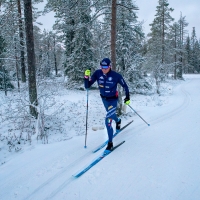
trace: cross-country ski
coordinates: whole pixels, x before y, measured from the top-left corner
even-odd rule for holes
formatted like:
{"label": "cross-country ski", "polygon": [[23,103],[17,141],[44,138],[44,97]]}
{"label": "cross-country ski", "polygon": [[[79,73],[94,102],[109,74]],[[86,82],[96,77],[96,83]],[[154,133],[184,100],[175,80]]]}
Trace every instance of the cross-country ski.
{"label": "cross-country ski", "polygon": [[86,172],[91,168],[94,166],[104,158],[111,153],[117,148],[122,145],[125,141],[123,141],[121,142],[115,146],[114,146],[112,150],[110,151],[105,150],[105,151],[92,162],[86,167],[82,170],[78,172],[74,175],[73,176],[77,178],[84,174]]}
{"label": "cross-country ski", "polygon": [[[116,131],[114,135],[113,134],[113,138],[117,136],[120,132],[130,125],[133,121],[134,120],[131,121],[122,127],[120,130]],[[108,144],[108,140],[105,141],[105,142],[93,150],[93,153],[95,153],[104,147]]]}

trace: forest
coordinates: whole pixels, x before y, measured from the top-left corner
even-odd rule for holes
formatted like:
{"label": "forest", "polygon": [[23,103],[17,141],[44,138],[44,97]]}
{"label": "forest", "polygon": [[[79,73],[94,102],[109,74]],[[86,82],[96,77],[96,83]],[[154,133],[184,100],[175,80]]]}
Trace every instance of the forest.
{"label": "forest", "polygon": [[[23,132],[27,133],[26,137],[30,139],[31,135],[36,132],[40,138],[46,138],[45,132],[48,128],[45,122],[55,115],[56,111],[51,116],[44,113],[49,109],[59,110],[63,105],[57,105],[54,97],[58,89],[77,90],[84,91],[83,79],[84,71],[90,67],[93,71],[99,68],[99,63],[102,58],[107,57],[111,58],[112,64],[112,69],[117,71],[123,75],[129,86],[131,94],[141,94],[145,95],[155,93],[161,95],[160,86],[168,79],[183,80],[183,74],[196,74],[200,73],[200,40],[196,37],[195,27],[191,30],[186,29],[189,23],[182,12],[178,21],[175,21],[170,14],[177,11],[170,7],[168,0],[159,0],[155,12],[154,19],[150,25],[151,30],[146,36],[143,30],[143,22],[138,20],[137,12],[141,9],[131,0],[48,0],[42,12],[38,12],[37,5],[43,0],[0,0],[0,81],[1,97],[7,99],[1,105],[2,109],[0,114],[1,122],[14,123],[15,128],[19,133],[19,137],[13,136],[19,143]],[[55,23],[51,31],[41,30],[37,21],[38,17],[52,11],[55,13]],[[8,132],[12,132],[12,130],[8,128]]]}

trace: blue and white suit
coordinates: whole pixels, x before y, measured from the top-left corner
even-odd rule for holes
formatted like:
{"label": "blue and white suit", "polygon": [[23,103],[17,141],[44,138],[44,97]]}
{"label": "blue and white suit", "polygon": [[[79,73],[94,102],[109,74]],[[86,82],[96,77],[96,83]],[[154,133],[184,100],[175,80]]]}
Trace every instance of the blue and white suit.
{"label": "blue and white suit", "polygon": [[113,136],[112,120],[113,120],[118,123],[118,118],[116,114],[117,103],[118,99],[117,85],[118,83],[123,87],[125,91],[126,97],[129,97],[129,90],[127,85],[122,76],[118,73],[114,71],[110,70],[107,74],[103,74],[102,70],[100,69],[95,71],[90,80],[89,80],[85,78],[85,87],[86,89],[90,87],[95,81],[97,81],[99,88],[101,97],[107,113],[105,120],[105,124],[107,129],[109,142],[112,142]]}

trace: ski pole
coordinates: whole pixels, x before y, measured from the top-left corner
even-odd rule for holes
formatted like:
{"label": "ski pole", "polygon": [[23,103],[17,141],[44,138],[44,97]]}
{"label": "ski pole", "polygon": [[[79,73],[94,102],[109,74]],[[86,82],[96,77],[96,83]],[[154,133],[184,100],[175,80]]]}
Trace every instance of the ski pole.
{"label": "ski pole", "polygon": [[[88,100],[89,92],[88,81],[87,83],[87,90],[86,88],[87,94],[87,99],[86,112],[86,129],[85,140],[85,144],[84,148],[87,148],[86,141],[87,143],[87,131],[88,117]],[[91,70],[91,68],[88,69]],[[88,79],[89,81],[89,76]]]}
{"label": "ski pole", "polygon": [[88,116],[88,99],[89,89],[87,89],[87,99],[86,112],[86,129],[85,140],[85,144],[84,148],[87,148],[86,144],[87,140],[87,130]]}
{"label": "ski pole", "polygon": [[151,125],[147,123],[135,110],[129,105],[128,106],[141,118],[149,127]]}

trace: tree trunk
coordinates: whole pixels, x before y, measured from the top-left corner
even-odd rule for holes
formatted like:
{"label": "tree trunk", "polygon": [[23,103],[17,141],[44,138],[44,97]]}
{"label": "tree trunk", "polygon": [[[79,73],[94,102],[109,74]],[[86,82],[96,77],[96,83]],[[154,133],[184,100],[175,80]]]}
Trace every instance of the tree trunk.
{"label": "tree trunk", "polygon": [[6,75],[7,77],[5,67],[3,64],[3,80],[4,86],[5,96],[7,96],[7,84]]}
{"label": "tree trunk", "polygon": [[179,78],[182,79],[182,69],[183,63],[181,62],[183,62],[182,58],[183,54],[182,55],[183,43],[183,39],[182,41],[183,37],[183,25],[182,20],[182,16],[181,14],[180,21],[180,26],[179,24],[180,28],[180,57],[179,62],[180,60],[179,69]]}
{"label": "tree trunk", "polygon": [[28,70],[28,74],[29,92],[29,99],[31,104],[30,107],[30,114],[36,118],[37,118],[37,110],[35,106],[37,106],[37,93],[36,78],[35,59],[34,40],[33,31],[33,27],[32,8],[32,4],[31,0],[24,0],[24,14],[25,20],[26,38],[27,54]]}
{"label": "tree trunk", "polygon": [[177,28],[175,24],[175,54],[174,57],[175,61],[174,74],[174,79],[177,79],[177,57],[176,53],[177,43],[177,29],[176,28]]}
{"label": "tree trunk", "polygon": [[164,44],[165,46],[165,22],[164,7],[164,3],[163,5],[163,9],[162,24],[162,65],[164,63],[165,49]]}
{"label": "tree trunk", "polygon": [[21,58],[21,80],[22,82],[26,82],[25,64],[24,47],[24,41],[23,26],[22,19],[21,8],[21,4],[20,0],[17,0],[18,7],[19,27],[19,35],[20,41],[21,55],[20,60]]}
{"label": "tree trunk", "polygon": [[15,41],[15,53],[16,67],[16,72],[17,82],[18,88],[18,92],[20,92],[20,88],[19,75],[19,71],[18,60],[17,53],[16,42],[16,38]]}
{"label": "tree trunk", "polygon": [[54,58],[55,70],[56,77],[58,72],[57,66],[57,62],[56,53],[56,45],[55,34],[54,36]]}
{"label": "tree trunk", "polygon": [[112,0],[112,12],[111,27],[111,56],[112,66],[112,70],[114,70],[115,72],[116,68],[116,0]]}

